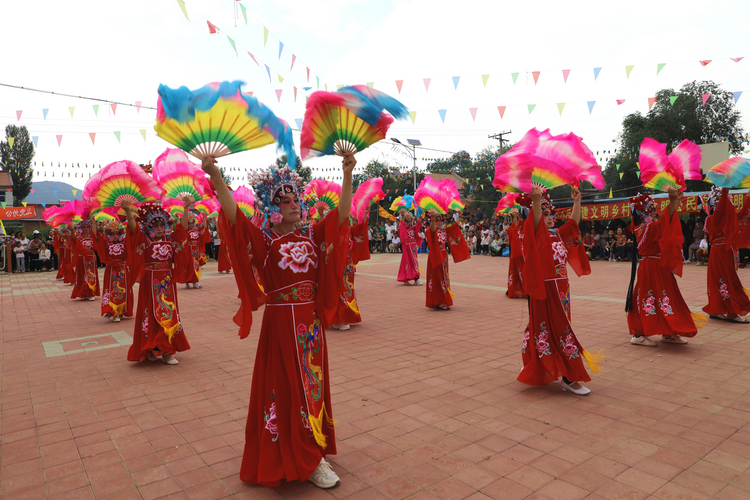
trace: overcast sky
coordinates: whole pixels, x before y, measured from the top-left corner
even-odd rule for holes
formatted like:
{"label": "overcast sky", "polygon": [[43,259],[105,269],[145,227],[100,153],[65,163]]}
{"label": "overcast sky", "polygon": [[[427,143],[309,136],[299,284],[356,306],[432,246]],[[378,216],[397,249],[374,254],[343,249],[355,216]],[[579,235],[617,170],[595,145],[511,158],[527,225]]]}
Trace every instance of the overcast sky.
{"label": "overcast sky", "polygon": [[[575,132],[595,151],[613,150],[623,116],[635,111],[648,112],[648,100],[661,88],[678,88],[692,80],[713,80],[729,91],[745,91],[737,104],[746,121],[750,106],[750,55],[746,35],[735,26],[750,13],[750,2],[744,1],[559,1],[516,2],[409,0],[321,0],[241,1],[247,12],[247,25],[236,0],[186,0],[188,22],[176,0],[131,0],[124,2],[77,0],[70,2],[39,0],[2,3],[0,10],[0,37],[3,43],[0,83],[103,99],[99,102],[0,87],[0,124],[25,124],[38,139],[36,180],[52,180],[51,171],[80,174],[61,179],[81,188],[91,169],[70,169],[72,163],[103,165],[126,158],[141,163],[153,161],[168,145],[153,132],[158,85],[199,87],[211,81],[244,80],[246,88],[294,127],[304,115],[304,96],[326,84],[334,91],[337,85],[374,82],[376,88],[397,97],[416,114],[416,120],[396,123],[388,137],[419,139],[426,148],[475,153],[498,142],[487,135],[512,130],[506,137],[515,142],[531,127],[550,128],[553,134]],[[277,154],[271,145],[258,151],[238,153],[220,161],[221,165],[241,170],[268,166]],[[411,164],[409,157],[382,143],[358,155],[360,168],[375,157],[397,164]],[[341,159],[330,157],[306,161],[318,176],[333,175]],[[448,157],[448,153],[418,149],[418,167],[428,164],[420,158]],[[143,107],[118,105],[115,113],[106,102],[133,103],[141,100]],[[220,30],[210,35],[206,18]],[[263,26],[270,32],[264,47]],[[497,106],[507,106],[502,120]],[[656,64],[667,63],[658,76]],[[238,56],[226,36],[235,40]],[[57,169],[57,163],[68,163],[68,169]],[[593,68],[603,68],[595,81]],[[404,80],[400,94],[395,80]],[[541,72],[535,85],[532,71]],[[285,45],[279,59],[279,41]],[[566,103],[561,115],[557,103]],[[570,70],[566,83],[562,70]],[[510,74],[519,73],[515,85]],[[591,114],[587,101],[595,101]],[[446,110],[444,123],[438,110]],[[729,59],[747,56],[738,63]],[[481,75],[490,75],[485,86]],[[477,108],[474,120],[469,108]]]}

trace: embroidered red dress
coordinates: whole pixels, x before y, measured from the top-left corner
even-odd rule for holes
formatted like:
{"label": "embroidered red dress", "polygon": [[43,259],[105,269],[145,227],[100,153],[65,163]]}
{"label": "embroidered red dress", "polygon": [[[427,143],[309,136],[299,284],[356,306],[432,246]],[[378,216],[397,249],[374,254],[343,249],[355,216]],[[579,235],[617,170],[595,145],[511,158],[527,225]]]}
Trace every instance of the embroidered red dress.
{"label": "embroidered red dress", "polygon": [[346,266],[344,270],[344,291],[341,295],[336,314],[332,322],[333,325],[342,323],[351,324],[359,323],[362,321],[358,305],[354,288],[354,280],[356,272],[356,266],[362,260],[370,260],[369,246],[367,239],[368,222],[364,222],[350,227],[350,232],[351,240],[349,253],[347,257]]}
{"label": "embroidered red dress", "polygon": [[136,312],[133,339],[133,343],[128,352],[128,360],[136,362],[143,360],[148,350],[158,350],[164,353],[173,353],[188,350],[190,346],[182,329],[172,267],[174,253],[185,243],[185,232],[181,225],[177,225],[166,238],[155,240],[146,235],[138,228],[133,232],[129,232],[127,238],[130,244],[129,251],[133,252],[135,274],[140,284]]}
{"label": "embroidered red dress", "polygon": [[128,246],[123,235],[119,238],[110,240],[105,234],[99,234],[99,238],[95,240],[95,246],[100,259],[106,266],[104,273],[104,282],[101,306],[101,316],[108,315],[113,317],[122,316],[132,317],[134,300],[132,289],[132,276],[127,262],[128,256]]}
{"label": "embroidered red dress", "polygon": [[219,217],[220,232],[228,244],[242,303],[241,309],[235,317],[242,338],[247,337],[252,321],[252,310],[260,306],[263,289],[267,295],[255,361],[246,431],[246,440],[240,474],[241,481],[275,487],[282,481],[306,480],[326,455],[336,453],[325,328],[331,325],[343,287],[343,275],[349,244],[349,223],[338,226],[338,210],[334,208],[323,221],[282,235],[272,230],[263,231],[251,223],[238,207],[236,215],[236,225],[232,227],[222,210]]}
{"label": "embroidered red dress", "polygon": [[750,231],[740,231],[740,219],[745,220],[747,212],[747,206],[742,211],[742,218],[739,217],[728,195],[728,189],[722,189],[721,196],[714,212],[706,220],[706,227],[711,245],[707,274],[707,283],[708,303],[702,310],[712,316],[722,314],[745,316],[750,310],[750,300],[745,292],[737,272],[739,262],[738,255],[738,249],[750,246]]}
{"label": "embroidered red dress", "polygon": [[204,229],[197,225],[192,229],[187,229],[187,240],[184,249],[175,254],[175,270],[174,281],[178,283],[196,283],[200,281],[201,273],[200,269],[202,256],[202,250],[205,246],[206,237]]}
{"label": "embroidered red dress", "polygon": [[638,268],[636,282],[633,289],[632,307],[627,316],[630,334],[648,336],[677,334],[684,337],[694,337],[698,330],[692,318],[691,313],[681,294],[674,275],[682,276],[682,254],[683,236],[679,219],[675,213],[670,221],[667,206],[658,221],[642,224],[635,229],[635,236],[638,243],[638,252],[642,259]]}
{"label": "embroidered red dress", "polygon": [[438,230],[434,232],[428,227],[426,231],[426,239],[429,249],[427,268],[426,273],[427,277],[426,290],[426,307],[434,307],[443,304],[449,306],[453,305],[452,294],[450,290],[450,283],[448,263],[448,256],[446,248],[446,240],[447,242],[446,230],[441,226]]}
{"label": "embroidered red dress", "polygon": [[590,274],[590,267],[582,244],[578,225],[571,219],[558,229],[547,229],[542,219],[535,233],[533,208],[524,224],[524,246],[526,289],[529,296],[529,324],[525,332],[521,350],[524,367],[516,380],[529,385],[545,385],[563,376],[572,381],[591,381],[583,362],[583,348],[577,338],[570,323],[570,293],[566,265],[568,261],[579,276]]}
{"label": "embroidered red dress", "polygon": [[80,236],[75,236],[71,242],[73,247],[74,257],[76,263],[75,284],[70,298],[84,298],[96,296],[100,294],[96,257],[93,238],[84,238]]}
{"label": "embroidered red dress", "polygon": [[417,250],[421,243],[421,239],[417,236],[422,226],[422,219],[407,221],[402,219],[399,223],[399,235],[402,246],[402,252],[401,261],[397,277],[397,281],[402,282],[419,279],[420,275]]}
{"label": "embroidered red dress", "polygon": [[72,236],[69,232],[67,236],[56,234],[59,242],[56,245],[56,249],[59,244],[60,251],[59,268],[57,278],[61,278],[62,276],[64,284],[75,284],[76,279],[75,266],[74,264],[71,240]]}
{"label": "embroidered red dress", "polygon": [[523,276],[524,261],[523,248],[523,227],[521,223],[510,225],[506,231],[510,245],[510,256],[508,274],[508,289],[507,296],[510,298],[519,298],[526,295]]}

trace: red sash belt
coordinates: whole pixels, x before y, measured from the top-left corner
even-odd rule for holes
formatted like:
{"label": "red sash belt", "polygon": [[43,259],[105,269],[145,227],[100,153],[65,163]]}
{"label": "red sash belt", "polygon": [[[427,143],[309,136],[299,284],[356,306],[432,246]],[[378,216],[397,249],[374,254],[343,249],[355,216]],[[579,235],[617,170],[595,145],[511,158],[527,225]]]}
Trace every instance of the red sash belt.
{"label": "red sash belt", "polygon": [[147,263],[144,267],[148,270],[170,270],[172,265],[168,262],[155,262],[153,263]]}

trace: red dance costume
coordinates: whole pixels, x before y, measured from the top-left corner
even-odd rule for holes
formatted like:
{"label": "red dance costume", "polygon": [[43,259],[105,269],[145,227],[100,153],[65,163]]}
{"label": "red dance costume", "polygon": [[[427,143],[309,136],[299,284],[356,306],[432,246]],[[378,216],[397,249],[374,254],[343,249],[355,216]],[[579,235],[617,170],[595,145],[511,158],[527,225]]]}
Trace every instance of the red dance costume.
{"label": "red dance costume", "polygon": [[67,236],[55,236],[58,238],[60,251],[59,268],[57,278],[63,278],[63,282],[66,284],[75,284],[76,279],[75,264],[73,259],[73,255],[71,241],[72,236],[69,232]]}
{"label": "red dance costume", "polygon": [[630,334],[647,336],[676,334],[685,337],[694,337],[698,331],[690,311],[681,294],[674,275],[682,276],[682,255],[683,235],[678,216],[674,213],[671,221],[667,206],[658,221],[642,223],[635,230],[638,252],[642,259],[637,270],[637,280],[633,289],[632,308],[627,315]]}
{"label": "red dance costume", "polygon": [[232,267],[227,247],[223,240],[218,249],[218,272],[231,271]]}
{"label": "red dance costume", "polygon": [[529,298],[529,325],[526,329],[521,351],[524,367],[516,380],[529,385],[545,385],[563,376],[572,381],[591,381],[584,365],[584,350],[577,338],[570,323],[570,294],[566,263],[570,264],[578,276],[590,274],[590,266],[581,241],[580,230],[576,222],[570,219],[558,229],[548,229],[542,219],[535,233],[533,208],[524,224],[524,269],[526,288]]}
{"label": "red dance costume", "polygon": [[76,263],[75,284],[70,298],[86,298],[96,296],[100,294],[96,257],[93,237],[86,238],[75,236],[72,241],[74,254],[74,258]]}
{"label": "red dance costume", "polygon": [[510,298],[520,298],[526,295],[523,276],[524,263],[523,236],[523,227],[520,221],[516,224],[511,224],[507,230],[507,234],[510,245],[510,255],[508,275],[508,287],[507,296]]}
{"label": "red dance costume", "polygon": [[708,303],[702,310],[712,316],[723,314],[744,316],[750,312],[750,301],[740,281],[737,272],[739,262],[738,255],[738,249],[750,246],[750,231],[748,225],[748,197],[744,197],[744,207],[739,214],[735,210],[734,206],[728,195],[728,189],[722,189],[721,196],[714,212],[706,220],[706,227],[711,245],[707,274]]}
{"label": "red dance costume", "polygon": [[174,280],[178,283],[196,283],[200,281],[201,273],[200,269],[203,256],[203,249],[207,240],[207,234],[201,226],[195,224],[195,228],[187,230],[187,241],[183,250],[175,253],[175,273]]}
{"label": "red dance costume", "polygon": [[354,280],[356,272],[356,265],[362,260],[370,260],[369,245],[367,239],[368,222],[364,222],[350,227],[350,232],[351,240],[349,253],[347,257],[346,266],[344,270],[344,291],[341,295],[336,314],[332,322],[334,325],[343,323],[348,324],[356,324],[362,321],[358,305],[354,288]]}
{"label": "red dance costume", "polygon": [[306,480],[327,454],[336,454],[325,329],[332,323],[343,287],[343,274],[349,247],[349,223],[338,226],[338,209],[333,209],[323,221],[283,235],[273,230],[264,231],[252,224],[238,207],[236,215],[236,227],[232,227],[223,211],[219,215],[220,232],[228,244],[242,303],[241,309],[234,319],[240,327],[240,338],[247,337],[252,323],[252,310],[266,302],[255,361],[246,431],[246,440],[240,474],[241,481],[275,487],[282,481]]}
{"label": "red dance costume", "polygon": [[450,283],[448,263],[448,256],[446,248],[447,237],[445,228],[441,226],[434,232],[428,227],[426,231],[426,238],[429,249],[427,268],[426,299],[426,307],[434,307],[441,305],[452,306],[453,302],[452,298],[453,294],[450,290]]}
{"label": "red dance costume", "polygon": [[402,246],[402,252],[401,261],[396,281],[403,282],[420,279],[420,274],[417,253],[417,249],[422,244],[418,234],[422,226],[422,221],[419,219],[408,221],[402,219],[399,223],[399,235]]}
{"label": "red dance costume", "polygon": [[124,236],[110,240],[106,234],[99,234],[99,238],[94,243],[101,260],[106,266],[104,273],[104,283],[101,306],[101,316],[107,315],[113,317],[126,316],[133,317],[133,305],[134,301],[132,289],[132,276],[127,262],[129,254],[128,247]]}
{"label": "red dance costume", "polygon": [[179,309],[172,268],[173,256],[185,243],[185,231],[181,225],[176,225],[170,234],[162,239],[155,240],[145,234],[138,228],[127,236],[133,256],[135,276],[140,284],[135,320],[133,343],[128,352],[128,360],[138,362],[146,358],[146,351],[155,350],[170,354],[191,349],[180,323]]}

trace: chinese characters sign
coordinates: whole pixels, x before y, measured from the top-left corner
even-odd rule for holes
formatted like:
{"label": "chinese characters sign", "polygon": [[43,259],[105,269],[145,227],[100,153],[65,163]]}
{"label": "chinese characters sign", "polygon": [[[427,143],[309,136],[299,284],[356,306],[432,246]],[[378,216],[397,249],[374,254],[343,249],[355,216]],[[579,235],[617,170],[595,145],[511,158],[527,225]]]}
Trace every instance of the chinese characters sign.
{"label": "chinese characters sign", "polygon": [[0,220],[6,220],[19,219],[30,218],[35,215],[35,210],[33,206],[24,207],[0,208]]}

